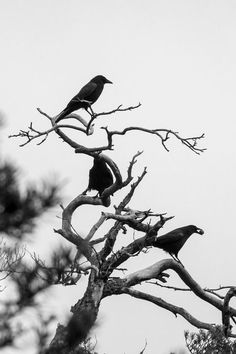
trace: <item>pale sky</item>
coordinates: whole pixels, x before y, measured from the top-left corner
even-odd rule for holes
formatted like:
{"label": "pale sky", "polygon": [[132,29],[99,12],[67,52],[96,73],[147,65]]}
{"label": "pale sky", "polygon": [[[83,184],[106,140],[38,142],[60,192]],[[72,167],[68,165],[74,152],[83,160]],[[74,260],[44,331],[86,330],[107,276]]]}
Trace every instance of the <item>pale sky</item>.
{"label": "pale sky", "polygon": [[[9,1],[3,0],[0,4],[1,83],[0,87],[1,109],[5,116],[6,126],[1,136],[1,157],[13,159],[22,169],[22,182],[45,177],[56,176],[66,183],[63,191],[66,203],[86,188],[89,169],[93,160],[75,153],[52,134],[45,143],[39,146],[34,142],[22,148],[18,147],[22,140],[8,139],[8,135],[27,128],[31,120],[37,129],[47,129],[49,122],[36,111],[37,106],[52,115],[58,114],[85,83],[98,74],[104,75],[115,84],[106,86],[94,108],[96,112],[113,109],[120,104],[134,105],[141,101],[142,107],[136,111],[102,118],[96,123],[96,135],[85,140],[78,134],[77,140],[88,145],[104,144],[104,134],[98,130],[100,126],[108,125],[112,130],[134,125],[152,128],[170,128],[185,136],[205,134],[206,138],[200,145],[209,149],[199,157],[174,140],[169,141],[170,152],[165,152],[157,138],[139,133],[115,139],[115,151],[107,153],[118,165],[124,175],[128,164],[135,151],[145,150],[135,167],[134,174],[138,175],[146,165],[148,173],[130,205],[136,209],[151,209],[155,212],[165,212],[176,217],[166,225],[161,234],[178,227],[193,224],[205,230],[205,236],[194,235],[180,252],[180,257],[186,268],[202,287],[214,287],[220,285],[235,285],[235,257],[236,235],[234,229],[235,224],[236,170],[235,165],[236,25],[236,1],[218,0],[182,0],[117,1],[33,0]],[[99,315],[99,326],[96,330],[98,354],[138,354],[143,347],[146,339],[148,344],[145,354],[165,354],[184,345],[184,329],[195,330],[185,321],[153,305],[123,295],[103,300]],[[187,309],[200,320],[219,323],[221,319],[220,313],[193,296],[146,286],[145,290]],[[37,249],[43,258],[52,245],[59,241],[51,229],[60,227],[60,207],[43,218],[36,233],[37,241],[29,246],[32,250]],[[58,308],[60,313],[69,308],[82,293],[79,286],[72,289],[63,288],[62,293],[52,288],[48,308]],[[97,219],[104,208],[94,208],[88,218],[88,209],[84,208],[76,214],[75,226],[85,234]],[[155,249],[128,263],[129,271],[145,267],[167,256],[163,251]],[[183,285],[171,274],[170,284]],[[112,205],[118,203],[121,193],[112,199]],[[131,240],[122,238],[125,244]],[[55,303],[55,293],[58,298],[58,304]]]}

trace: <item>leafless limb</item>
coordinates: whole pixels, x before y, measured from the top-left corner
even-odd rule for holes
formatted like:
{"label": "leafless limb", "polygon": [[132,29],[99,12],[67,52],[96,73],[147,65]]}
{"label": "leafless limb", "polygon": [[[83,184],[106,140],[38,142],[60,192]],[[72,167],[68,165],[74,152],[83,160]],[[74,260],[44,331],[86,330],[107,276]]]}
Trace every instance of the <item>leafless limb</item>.
{"label": "leafless limb", "polygon": [[106,219],[105,215],[102,213],[101,217],[99,219],[92,227],[88,234],[85,238],[85,240],[90,241],[93,237],[96,232],[99,228],[104,222]]}
{"label": "leafless limb", "polygon": [[[94,243],[99,243],[105,240],[106,240],[105,244],[103,248],[100,253],[100,257],[104,260],[112,251],[118,234],[121,229],[124,229],[124,222],[121,220],[117,220],[115,224],[110,230],[104,237],[94,241]],[[118,206],[119,207],[115,207],[116,214],[115,215],[121,214],[122,211],[127,205],[131,199],[135,190],[145,175],[146,173],[146,169],[144,169],[144,170],[140,177],[138,177],[137,181],[131,185],[131,189]],[[131,175],[133,165],[136,161],[136,157],[140,155],[139,151],[133,158],[130,163],[128,170],[128,176],[127,180],[122,183],[126,185],[128,179],[132,180],[132,173]],[[104,272],[107,272],[107,268],[106,271]]]}
{"label": "leafless limb", "polygon": [[44,112],[39,108],[37,110],[43,115],[49,119],[53,125],[52,128],[42,131],[37,130],[33,127],[33,123],[31,122],[29,128],[28,126],[28,130],[20,130],[19,134],[10,135],[9,138],[16,137],[26,138],[27,139],[25,143],[19,145],[22,147],[26,145],[32,141],[32,140],[41,138],[42,136],[42,140],[36,145],[41,145],[48,137],[50,133],[54,131],[54,132],[58,133],[58,129],[61,128],[65,128],[79,131],[88,135],[89,135],[93,134],[94,130],[92,126],[90,126],[88,130],[87,128],[87,124],[85,120],[80,116],[76,114],[72,114],[66,117],[69,118],[73,118],[75,119],[84,125],[86,129],[73,125],[67,124],[60,124],[58,125],[54,123],[54,118],[49,116],[49,115]]}
{"label": "leafless limb", "polygon": [[144,347],[139,354],[143,354],[145,352],[147,345],[147,341],[145,338],[145,343]]}
{"label": "leafless limb", "polygon": [[214,292],[224,290],[230,289],[234,287],[233,285],[221,286],[221,285],[215,288],[210,288],[206,287],[205,290],[208,291],[212,291]]}
{"label": "leafless limb", "polygon": [[133,110],[139,108],[141,105],[141,103],[137,104],[139,105],[127,107],[126,108],[122,108],[121,109],[122,105],[119,105],[116,109],[106,112],[96,113],[93,111],[91,105],[90,107],[91,113],[88,111],[87,111],[90,115],[91,118],[88,124],[87,128],[87,132],[89,131],[90,127],[94,120],[100,116],[110,115],[119,112],[124,112]]}
{"label": "leafless limb", "polygon": [[192,151],[197,154],[201,154],[200,153],[205,151],[207,149],[203,148],[198,148],[197,145],[198,141],[204,138],[204,134],[194,137],[184,138],[180,136],[178,132],[175,132],[169,129],[150,129],[139,127],[128,127],[121,131],[109,131],[107,127],[103,127],[102,129],[106,130],[108,141],[108,146],[112,146],[112,137],[115,135],[125,135],[127,132],[132,131],[140,131],[155,135],[161,139],[161,142],[165,150],[169,152],[169,150],[166,145],[167,140],[170,138],[170,135],[173,135],[176,139],[180,141],[187,147]]}
{"label": "leafless limb", "polygon": [[52,125],[52,128],[41,132],[32,127],[32,122],[27,131],[22,130],[17,134],[11,135],[8,137],[21,137],[28,140],[19,146],[24,146],[33,140],[39,138],[44,137],[38,144],[38,145],[44,142],[47,138],[50,133],[54,131],[66,142],[76,149],[75,152],[80,153],[90,153],[99,152],[107,150],[112,150],[113,144],[112,137],[115,135],[123,135],[130,131],[140,131],[155,135],[161,139],[161,142],[166,151],[170,151],[169,150],[166,145],[167,140],[169,139],[172,134],[176,139],[180,141],[194,153],[199,154],[207,149],[197,147],[198,141],[204,138],[204,134],[197,136],[184,138],[180,136],[178,132],[173,131],[169,129],[149,129],[141,127],[128,127],[121,131],[109,131],[107,127],[103,127],[107,133],[108,145],[93,148],[85,147],[73,141],[62,132],[59,128],[67,128],[79,131],[88,135],[93,134],[93,128],[91,125],[94,120],[99,116],[110,115],[117,112],[121,112],[133,110],[141,106],[140,102],[138,105],[125,108],[121,108],[121,105],[117,108],[108,112],[95,113],[92,109],[90,114],[91,118],[87,124],[82,117],[74,113],[66,117],[69,118],[74,118],[84,125],[85,129],[73,125],[63,124],[55,124],[56,117],[51,117],[39,108],[37,109],[39,113],[43,115],[49,119]]}
{"label": "leafless limb", "polygon": [[189,288],[183,288],[172,286],[165,285],[161,284],[156,281],[157,282],[151,281],[146,281],[146,283],[156,285],[162,288],[171,289],[175,291],[191,292],[192,290]]}
{"label": "leafless limb", "polygon": [[[192,289],[190,288],[182,288],[173,286],[169,286],[161,284],[157,282],[149,281],[147,281],[147,283],[152,284],[158,286],[162,288],[171,289],[175,291],[192,292]],[[213,289],[208,288],[204,288],[204,291],[208,292],[214,295],[220,299],[224,299],[224,296],[220,295]]]}
{"label": "leafless limb", "polygon": [[186,269],[179,265],[177,262],[170,259],[164,259],[146,268],[137,271],[128,275],[124,279],[116,278],[111,278],[111,282],[108,281],[108,283],[103,292],[103,297],[109,296],[115,294],[120,294],[125,293],[137,298],[151,302],[158,306],[166,309],[172,312],[176,315],[180,315],[186,319],[190,323],[198,328],[212,329],[213,324],[201,322],[192,316],[184,309],[169,303],[160,298],[134,289],[134,286],[152,279],[156,279],[170,276],[165,271],[169,269],[174,270],[182,280],[192,291],[196,296],[207,302],[217,309],[222,311],[226,308],[223,314],[227,314],[229,322],[229,316],[234,317],[236,314],[236,310],[228,306],[229,299],[236,294],[236,288],[234,288],[228,296],[227,304],[221,300],[204,290],[191,276]]}
{"label": "leafless limb", "polygon": [[189,313],[189,312],[182,307],[177,306],[167,302],[162,299],[146,293],[130,288],[124,288],[122,292],[136,298],[144,300],[152,303],[171,312],[177,317],[177,315],[179,315],[187,320],[189,323],[198,328],[202,328],[209,330],[213,328],[214,324],[207,323],[200,321]]}

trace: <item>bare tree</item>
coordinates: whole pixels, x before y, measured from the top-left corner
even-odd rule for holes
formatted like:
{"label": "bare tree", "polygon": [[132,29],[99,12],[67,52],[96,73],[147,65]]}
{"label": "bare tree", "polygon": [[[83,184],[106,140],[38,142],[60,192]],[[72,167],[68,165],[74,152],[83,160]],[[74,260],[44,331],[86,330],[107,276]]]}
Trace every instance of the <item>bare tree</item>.
{"label": "bare tree", "polygon": [[[74,113],[70,115],[59,124],[55,124],[56,117],[51,117],[40,109],[37,111],[49,120],[51,127],[45,131],[34,129],[32,122],[27,130],[22,130],[13,136],[25,139],[21,146],[24,146],[35,140],[40,144],[44,142],[53,131],[78,154],[84,154],[94,158],[98,157],[108,165],[114,176],[114,183],[103,191],[101,195],[93,197],[89,196],[85,192],[75,196],[68,205],[62,208],[62,221],[61,228],[54,231],[77,248],[77,253],[73,263],[72,271],[65,277],[60,277],[63,284],[74,284],[80,281],[80,274],[88,275],[88,284],[84,295],[72,307],[72,317],[66,325],[59,324],[54,337],[45,353],[80,353],[79,344],[85,339],[96,320],[101,302],[105,297],[121,294],[126,294],[152,303],[184,318],[195,327],[209,330],[213,328],[214,324],[204,322],[193,316],[185,309],[172,304],[160,298],[136,289],[135,285],[148,282],[154,285],[181,291],[190,291],[198,297],[221,312],[224,308],[223,296],[218,293],[223,288],[213,289],[203,289],[191,276],[181,263],[173,259],[163,259],[146,268],[140,269],[132,273],[127,272],[125,276],[114,277],[112,272],[124,269],[123,264],[132,257],[137,257],[149,248],[154,246],[159,232],[172,217],[164,214],[151,211],[151,204],[149,210],[131,209],[129,204],[140,183],[141,183],[147,172],[145,167],[140,176],[133,178],[133,167],[141,153],[139,150],[130,160],[126,177],[122,176],[119,168],[113,159],[105,153],[113,150],[115,137],[119,135],[132,134],[133,130],[156,136],[164,149],[168,151],[168,139],[175,138],[194,153],[199,154],[206,150],[197,145],[204,138],[204,134],[185,138],[178,133],[170,129],[148,129],[143,127],[131,126],[119,131],[112,131],[107,127],[103,127],[106,134],[106,141],[103,146],[91,147],[82,145],[70,137],[65,131],[76,131],[86,136],[96,133],[94,123],[99,117],[137,109],[139,105],[125,108],[121,106],[109,112],[95,113],[91,108],[86,112],[90,115],[88,123],[80,116]],[[125,197],[114,208],[113,212],[102,212],[100,218],[94,221],[93,226],[84,238],[73,226],[72,218],[75,211],[83,205],[101,206],[105,197],[111,197],[122,188],[127,190]],[[126,233],[128,229],[138,231],[140,236],[129,244],[115,251],[116,241],[121,233]],[[168,270],[174,271],[185,284],[186,288],[176,288],[165,285],[169,276]],[[96,237],[98,229],[109,220],[113,220],[113,224],[103,237]],[[227,312],[234,319],[236,315],[236,310],[228,306]],[[75,119],[80,125],[67,123],[68,118]],[[95,250],[98,244],[100,251]]]}

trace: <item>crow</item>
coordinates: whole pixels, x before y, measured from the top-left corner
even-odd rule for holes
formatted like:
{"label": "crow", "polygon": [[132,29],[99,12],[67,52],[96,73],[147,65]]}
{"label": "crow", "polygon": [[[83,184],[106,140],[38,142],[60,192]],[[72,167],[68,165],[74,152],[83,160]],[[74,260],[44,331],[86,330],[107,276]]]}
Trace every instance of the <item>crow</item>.
{"label": "crow", "polygon": [[[90,169],[89,174],[89,182],[87,190],[92,190],[90,189],[97,190],[98,192],[100,197],[105,189],[109,187],[113,184],[113,176],[111,171],[104,160],[99,157],[95,157],[93,167]],[[102,197],[101,199],[102,201],[104,206],[109,206],[110,204],[110,198],[109,196],[107,197]]]}
{"label": "crow", "polygon": [[105,84],[107,83],[112,84],[112,82],[107,79],[103,76],[102,75],[98,75],[92,79],[83,87],[82,88],[77,95],[75,95],[67,105],[65,109],[60,113],[59,114],[56,119],[56,123],[57,123],[71,113],[76,110],[83,108],[87,110],[89,106],[96,102],[103,90]]}
{"label": "crow", "polygon": [[160,248],[167,252],[171,255],[173,259],[177,260],[178,262],[182,264],[178,257],[178,254],[181,249],[187,240],[193,233],[197,233],[203,235],[204,231],[201,229],[193,225],[189,225],[179,228],[178,228],[166,234],[156,238],[153,244],[154,247]]}

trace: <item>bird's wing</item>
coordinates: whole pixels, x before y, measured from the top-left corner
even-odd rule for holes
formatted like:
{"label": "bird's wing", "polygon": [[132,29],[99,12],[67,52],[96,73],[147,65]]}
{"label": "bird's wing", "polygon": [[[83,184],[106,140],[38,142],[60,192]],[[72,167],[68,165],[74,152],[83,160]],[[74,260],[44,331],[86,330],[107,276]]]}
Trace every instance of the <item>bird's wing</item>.
{"label": "bird's wing", "polygon": [[83,87],[82,88],[79,92],[75,97],[76,98],[80,100],[84,100],[88,99],[88,98],[94,91],[95,89],[96,91],[97,85],[97,84],[93,82],[90,82],[88,83]]}
{"label": "bird's wing", "polygon": [[156,238],[155,242],[160,245],[167,243],[179,241],[185,235],[179,229],[177,233],[175,230],[172,231],[166,234]]}

